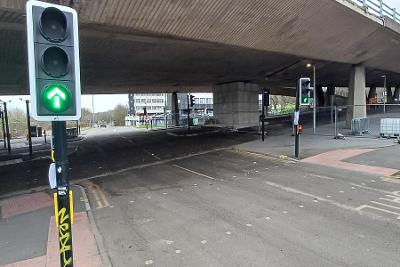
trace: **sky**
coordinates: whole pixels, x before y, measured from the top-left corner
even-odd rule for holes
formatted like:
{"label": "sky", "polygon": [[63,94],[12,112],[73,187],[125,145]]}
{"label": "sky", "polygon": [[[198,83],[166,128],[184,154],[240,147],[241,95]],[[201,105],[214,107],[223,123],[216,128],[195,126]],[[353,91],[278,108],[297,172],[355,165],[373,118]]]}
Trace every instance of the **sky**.
{"label": "sky", "polygon": [[397,9],[400,14],[400,0],[384,0],[385,3],[390,6]]}
{"label": "sky", "polygon": [[[101,112],[113,109],[116,105],[120,104],[127,105],[128,103],[128,94],[119,94],[117,95],[94,95],[94,108],[95,112]],[[25,109],[25,102],[21,101],[20,99],[24,100],[29,99],[29,96],[0,96],[0,100],[7,101],[12,101],[9,103],[9,107],[12,108],[16,107],[21,109]],[[82,95],[82,107],[88,108],[92,110],[92,95]],[[400,0],[383,0],[388,6],[396,8],[400,14]]]}
{"label": "sky", "polygon": [[[128,94],[121,94],[109,95],[103,94],[105,95],[94,95],[94,112],[101,112],[111,110],[119,104],[128,105]],[[27,94],[22,96],[0,96],[0,100],[8,102],[9,109],[17,108],[25,110],[25,100],[30,98]],[[81,102],[81,106],[92,110],[92,95],[82,95]]]}

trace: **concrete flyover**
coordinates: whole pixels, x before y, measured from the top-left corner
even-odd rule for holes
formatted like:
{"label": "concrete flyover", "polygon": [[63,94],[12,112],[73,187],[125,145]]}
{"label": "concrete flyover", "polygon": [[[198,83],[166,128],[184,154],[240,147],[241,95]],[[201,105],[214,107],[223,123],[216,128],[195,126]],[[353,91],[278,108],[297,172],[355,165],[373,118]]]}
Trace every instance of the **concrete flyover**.
{"label": "concrete flyover", "polygon": [[[239,82],[260,85],[266,84],[276,92],[289,95],[293,93],[294,82],[298,77],[312,75],[304,66],[308,61],[317,65],[319,85],[348,86],[353,76],[352,66],[361,66],[367,87],[382,85],[382,74],[386,75],[391,86],[400,86],[400,25],[387,17],[379,18],[369,14],[349,0],[288,0],[284,1],[268,0],[128,0],[60,0],[61,4],[72,6],[79,12],[81,23],[81,57],[83,93],[102,93],[197,91],[213,91],[227,87],[217,85]],[[24,0],[2,0],[0,6],[0,94],[27,94],[26,67]],[[236,112],[235,108],[226,112]],[[235,85],[230,88],[239,88]]]}

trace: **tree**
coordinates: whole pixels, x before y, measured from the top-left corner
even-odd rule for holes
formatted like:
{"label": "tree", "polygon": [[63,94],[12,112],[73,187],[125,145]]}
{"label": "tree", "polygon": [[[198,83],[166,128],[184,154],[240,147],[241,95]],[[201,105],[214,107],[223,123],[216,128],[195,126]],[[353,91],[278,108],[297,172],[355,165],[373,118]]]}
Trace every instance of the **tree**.
{"label": "tree", "polygon": [[80,121],[81,127],[88,127],[90,126],[90,122],[92,118],[92,113],[90,109],[86,108],[82,108],[81,111],[81,117]]}
{"label": "tree", "polygon": [[119,104],[113,109],[112,113],[112,117],[114,121],[114,125],[117,126],[124,126],[125,124],[125,116],[126,116],[128,111],[127,107],[121,104]]}

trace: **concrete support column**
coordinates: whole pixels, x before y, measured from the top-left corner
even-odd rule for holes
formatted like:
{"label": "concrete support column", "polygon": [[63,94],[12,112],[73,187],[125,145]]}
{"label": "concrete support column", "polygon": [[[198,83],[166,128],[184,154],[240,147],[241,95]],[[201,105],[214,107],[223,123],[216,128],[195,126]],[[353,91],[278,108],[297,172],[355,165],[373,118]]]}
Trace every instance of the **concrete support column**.
{"label": "concrete support column", "polygon": [[259,122],[259,97],[260,89],[258,85],[249,83],[239,82],[224,84],[214,86],[213,93],[213,101],[214,115],[218,124],[234,128],[234,129],[257,126]]}
{"label": "concrete support column", "polygon": [[171,106],[172,120],[175,126],[179,126],[180,124],[179,112],[179,108],[178,97],[177,92],[173,92],[171,96]]}
{"label": "concrete support column", "polygon": [[322,85],[317,85],[316,88],[316,93],[315,91],[317,98],[317,106],[324,106],[325,101],[324,97],[323,88],[322,90]]}
{"label": "concrete support column", "polygon": [[377,95],[376,90],[376,86],[371,86],[368,94],[368,103],[370,103],[371,99],[376,98],[376,93]]}
{"label": "concrete support column", "polygon": [[357,118],[364,118],[367,116],[366,109],[366,91],[365,84],[366,86],[365,73],[365,67],[362,65],[353,65],[350,72],[349,87],[349,92],[347,112],[346,122],[346,126],[350,129],[352,119]]}
{"label": "concrete support column", "polygon": [[394,102],[399,103],[400,101],[400,86],[396,86],[394,92],[393,96]]}
{"label": "concrete support column", "polygon": [[388,85],[386,89],[387,99],[387,103],[392,104],[394,101],[392,90],[391,85]]}
{"label": "concrete support column", "polygon": [[325,106],[329,106],[333,105],[332,100],[332,96],[336,95],[335,94],[335,85],[333,84],[329,84],[327,88],[327,89],[325,97]]}

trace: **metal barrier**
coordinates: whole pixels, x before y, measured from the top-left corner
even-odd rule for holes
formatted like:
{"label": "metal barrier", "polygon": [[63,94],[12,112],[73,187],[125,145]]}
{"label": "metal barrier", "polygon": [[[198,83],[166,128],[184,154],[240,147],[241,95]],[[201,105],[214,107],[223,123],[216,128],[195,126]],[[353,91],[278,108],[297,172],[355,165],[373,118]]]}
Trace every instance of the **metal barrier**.
{"label": "metal barrier", "polygon": [[391,7],[384,2],[384,0],[347,0],[355,4],[366,12],[380,18],[388,17],[399,23],[400,23],[400,14],[396,9]]}
{"label": "metal barrier", "polygon": [[[316,134],[336,137],[341,136],[358,136],[375,138],[384,137],[396,137],[398,130],[389,127],[397,127],[391,125],[385,126],[382,123],[388,122],[386,119],[400,119],[400,104],[390,104],[384,103],[382,104],[352,105],[331,106],[325,107],[317,107],[316,118],[317,125],[316,130]],[[303,125],[304,133],[309,134],[313,134],[312,114],[305,112],[300,112],[300,123]],[[353,116],[349,109],[353,109],[354,114],[363,114],[366,109],[366,117],[363,117],[363,120],[353,120]],[[382,131],[384,129],[387,131]]]}
{"label": "metal barrier", "polygon": [[[142,118],[134,121],[133,126],[137,128],[154,129],[164,129],[178,127],[187,127],[188,123],[188,118],[186,114],[166,114],[168,115],[152,116],[154,117]],[[194,114],[196,115],[190,114],[190,126],[196,126],[215,125],[216,121],[214,117],[209,115],[200,115]]]}

